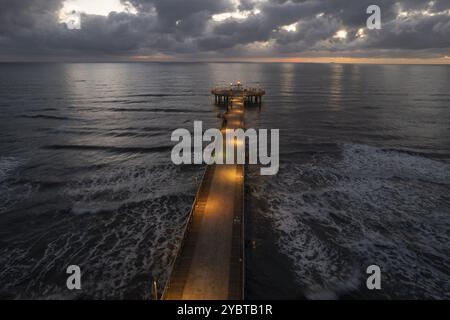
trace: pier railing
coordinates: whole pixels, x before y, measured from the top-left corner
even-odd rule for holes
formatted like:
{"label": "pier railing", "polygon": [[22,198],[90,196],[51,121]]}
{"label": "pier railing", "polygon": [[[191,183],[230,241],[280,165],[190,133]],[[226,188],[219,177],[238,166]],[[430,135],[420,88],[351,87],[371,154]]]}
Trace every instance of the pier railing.
{"label": "pier railing", "polygon": [[187,222],[183,230],[183,235],[180,241],[177,249],[177,253],[174,259],[169,268],[170,272],[167,274],[169,275],[167,280],[162,291],[160,299],[163,300],[166,296],[168,290],[170,286],[171,275],[175,268],[178,261],[190,229],[197,205],[201,194],[203,190],[202,186],[204,185],[204,181],[207,174],[213,168],[208,164],[203,172],[203,173],[199,183],[197,187],[197,191],[192,205],[190,210]]}
{"label": "pier railing", "polygon": [[217,87],[213,89],[212,88],[211,93],[215,95],[226,96],[235,96],[239,94],[243,95],[244,97],[249,96],[262,96],[266,94],[265,90],[258,88],[249,88],[235,89],[227,87]]}

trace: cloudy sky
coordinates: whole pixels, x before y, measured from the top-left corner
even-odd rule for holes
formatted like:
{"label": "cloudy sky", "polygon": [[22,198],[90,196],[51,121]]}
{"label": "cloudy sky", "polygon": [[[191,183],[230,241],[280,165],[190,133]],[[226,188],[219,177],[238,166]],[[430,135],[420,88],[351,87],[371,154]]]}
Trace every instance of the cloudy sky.
{"label": "cloudy sky", "polygon": [[[128,0],[0,0],[0,61],[25,60],[188,60],[297,61],[393,61],[450,63],[450,0],[402,0],[398,1],[384,0]],[[366,29],[367,7],[374,4],[381,8],[381,30],[370,30]]]}

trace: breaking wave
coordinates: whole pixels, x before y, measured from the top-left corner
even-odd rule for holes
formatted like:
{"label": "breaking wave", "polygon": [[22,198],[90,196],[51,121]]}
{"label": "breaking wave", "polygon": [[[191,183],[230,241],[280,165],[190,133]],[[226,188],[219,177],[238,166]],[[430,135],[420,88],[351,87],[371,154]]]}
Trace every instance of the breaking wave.
{"label": "breaking wave", "polygon": [[58,116],[42,114],[38,114],[36,115],[20,115],[21,118],[39,119],[56,120],[75,120],[75,119],[68,117],[62,116]]}
{"label": "breaking wave", "polygon": [[84,145],[48,145],[43,147],[44,149],[59,150],[73,150],[96,151],[103,151],[117,153],[157,153],[171,150],[172,147],[168,146],[146,147],[122,147],[106,146]]}
{"label": "breaking wave", "polygon": [[[435,298],[450,297],[450,271],[446,266],[450,265],[450,258],[448,254],[450,239],[450,166],[445,163],[410,154],[361,145],[343,144],[340,156],[334,157],[319,152],[308,161],[293,158],[282,166],[278,176],[254,184],[253,196],[259,201],[266,202],[269,210],[260,210],[260,213],[270,218],[279,237],[278,245],[282,253],[288,256],[293,264],[298,283],[304,287],[307,298],[337,298],[365,286],[366,268],[372,264],[380,265],[383,275],[383,289],[380,295],[385,298]],[[259,179],[256,172],[251,179]]]}
{"label": "breaking wave", "polygon": [[14,171],[18,169],[22,162],[13,157],[0,157],[0,214],[5,212],[12,208],[16,203],[29,197],[32,191],[32,187],[28,184],[20,185],[13,185],[13,175]]}
{"label": "breaking wave", "polygon": [[161,285],[166,282],[168,265],[172,262],[195,191],[193,176],[196,172],[171,165],[161,165],[150,167],[136,167],[104,168],[100,171],[76,175],[76,179],[63,186],[58,186],[59,193],[53,196],[66,205],[56,211],[49,209],[44,215],[52,215],[54,219],[50,222],[43,219],[32,224],[23,223],[24,230],[20,239],[10,239],[13,243],[0,250],[0,282],[5,284],[0,291],[0,296],[6,297],[39,299],[44,298],[72,299],[79,297],[65,289],[65,269],[70,264],[79,265],[82,271],[83,283],[82,298],[106,299],[147,298],[152,277]]}

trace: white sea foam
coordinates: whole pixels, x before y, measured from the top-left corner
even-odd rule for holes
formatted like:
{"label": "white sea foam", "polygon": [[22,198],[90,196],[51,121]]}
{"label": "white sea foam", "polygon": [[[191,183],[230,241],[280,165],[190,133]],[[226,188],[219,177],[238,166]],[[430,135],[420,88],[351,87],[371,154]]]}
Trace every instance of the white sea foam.
{"label": "white sea foam", "polygon": [[283,165],[278,177],[255,183],[254,196],[261,201],[267,199],[270,210],[261,212],[272,220],[274,229],[279,233],[279,249],[292,260],[299,283],[308,288],[305,294],[311,298],[332,298],[365,285],[365,268],[371,264],[379,264],[385,275],[385,295],[392,297],[416,297],[439,298],[448,295],[450,291],[448,280],[450,272],[445,266],[450,264],[448,253],[450,240],[450,199],[448,195],[450,188],[450,165],[418,156],[361,145],[346,144],[342,146],[342,157],[334,158],[321,156],[305,164],[293,162]]}
{"label": "white sea foam", "polygon": [[[21,247],[0,250],[0,264],[4,267],[0,274],[0,281],[7,278],[7,287],[2,288],[6,292],[14,292],[14,288],[20,284],[27,283],[27,288],[17,293],[17,297],[71,299],[77,297],[64,289],[65,269],[69,263],[81,266],[82,276],[83,297],[100,299],[133,297],[142,298],[148,293],[153,275],[160,286],[164,284],[168,276],[168,267],[174,258],[194,192],[194,181],[191,177],[193,173],[188,171],[184,172],[176,166],[157,166],[149,168],[125,167],[102,169],[97,173],[91,172],[84,176],[77,174],[79,178],[61,191],[59,196],[71,207],[64,216],[63,223],[56,223],[51,227],[34,230],[21,241],[36,244],[30,247]],[[56,273],[61,279],[57,282],[49,280],[54,278]]]}
{"label": "white sea foam", "polygon": [[103,171],[96,173],[90,173],[88,177],[82,177],[72,183],[61,192],[67,195],[74,201],[73,212],[78,214],[83,213],[106,211],[117,209],[125,204],[136,203],[160,197],[171,193],[184,192],[184,187],[178,180],[173,178],[175,166],[167,166],[144,168],[133,167],[129,168],[119,168]]}

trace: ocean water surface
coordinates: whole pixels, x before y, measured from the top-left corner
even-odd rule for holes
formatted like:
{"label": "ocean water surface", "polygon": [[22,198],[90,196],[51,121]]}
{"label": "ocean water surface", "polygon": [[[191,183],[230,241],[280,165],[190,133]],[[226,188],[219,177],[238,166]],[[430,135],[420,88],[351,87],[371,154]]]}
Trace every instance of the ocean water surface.
{"label": "ocean water surface", "polygon": [[[204,128],[219,127],[221,107],[214,105],[210,92],[212,86],[237,80],[264,88],[268,92],[261,107],[251,106],[246,110],[246,128],[280,128],[280,172],[274,177],[261,177],[257,167],[248,166],[246,177],[246,294],[248,298],[333,298],[449,298],[450,286],[450,88],[450,66],[440,66],[201,63],[118,63],[114,64],[0,64],[0,297],[37,299],[118,298],[142,299],[148,297],[152,278],[163,284],[167,278],[196,189],[196,178],[202,174],[203,166],[174,166],[170,160],[171,132],[177,128],[193,129],[193,120],[202,120]],[[83,290],[74,293],[67,290],[65,269],[71,263],[81,266]],[[374,263],[382,269],[382,291],[369,291],[365,286],[366,268]]]}

